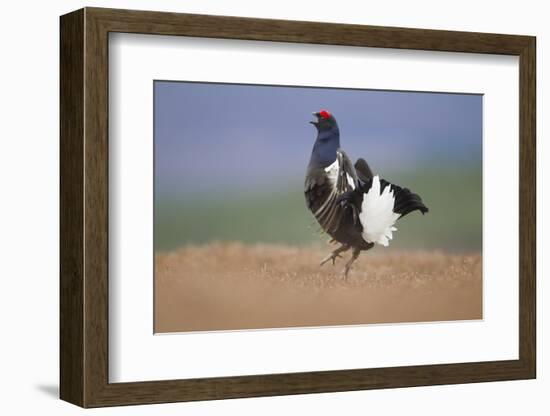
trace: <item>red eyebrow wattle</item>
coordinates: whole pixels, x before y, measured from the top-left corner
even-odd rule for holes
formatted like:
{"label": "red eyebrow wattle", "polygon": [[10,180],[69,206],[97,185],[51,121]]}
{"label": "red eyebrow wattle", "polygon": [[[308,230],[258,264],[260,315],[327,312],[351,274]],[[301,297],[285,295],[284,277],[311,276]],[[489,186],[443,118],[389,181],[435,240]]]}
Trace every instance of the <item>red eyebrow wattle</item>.
{"label": "red eyebrow wattle", "polygon": [[321,110],[319,113],[319,114],[323,119],[327,119],[330,118],[330,114],[329,112],[325,110]]}

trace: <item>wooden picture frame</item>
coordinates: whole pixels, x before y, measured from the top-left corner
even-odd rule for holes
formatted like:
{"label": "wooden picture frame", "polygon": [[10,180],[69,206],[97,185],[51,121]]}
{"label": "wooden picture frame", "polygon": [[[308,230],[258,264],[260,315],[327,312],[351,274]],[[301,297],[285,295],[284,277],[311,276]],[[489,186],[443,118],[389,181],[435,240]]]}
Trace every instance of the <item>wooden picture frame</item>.
{"label": "wooden picture frame", "polygon": [[[60,20],[60,45],[61,87],[60,96],[61,172],[60,315],[60,395],[62,399],[83,407],[92,407],[342,391],[536,378],[535,282],[536,248],[535,49],[535,37],[524,36],[412,29],[199,15],[92,8],[86,8],[62,16]],[[108,67],[108,35],[114,32],[287,42],[511,55],[519,56],[520,84],[520,177],[519,360],[514,360],[297,373],[122,383],[109,383],[108,372]]]}

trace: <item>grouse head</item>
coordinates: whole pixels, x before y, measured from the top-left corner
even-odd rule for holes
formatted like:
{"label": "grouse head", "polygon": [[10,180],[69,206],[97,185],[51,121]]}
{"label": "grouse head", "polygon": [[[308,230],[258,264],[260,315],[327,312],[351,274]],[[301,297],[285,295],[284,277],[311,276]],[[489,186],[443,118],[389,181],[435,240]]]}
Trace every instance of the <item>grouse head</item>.
{"label": "grouse head", "polygon": [[338,130],[338,126],[335,118],[329,111],[325,110],[321,110],[318,112],[314,112],[313,114],[316,119],[315,121],[310,121],[310,123],[314,125],[320,133],[321,132],[335,130],[336,133]]}

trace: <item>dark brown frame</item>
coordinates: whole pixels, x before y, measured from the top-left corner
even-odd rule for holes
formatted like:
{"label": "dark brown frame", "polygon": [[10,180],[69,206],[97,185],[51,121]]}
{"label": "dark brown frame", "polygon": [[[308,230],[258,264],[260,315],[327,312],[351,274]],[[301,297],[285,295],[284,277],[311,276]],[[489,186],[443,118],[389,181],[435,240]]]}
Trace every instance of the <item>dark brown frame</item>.
{"label": "dark brown frame", "polygon": [[[61,159],[60,326],[60,395],[63,400],[85,407],[90,407],[342,391],[536,378],[535,275],[536,254],[535,83],[536,41],[534,37],[522,36],[336,24],[92,8],[86,8],[62,16],[60,20],[60,48],[61,83],[60,98]],[[519,360],[280,374],[125,383],[108,383],[108,45],[109,32],[118,32],[357,46],[512,55],[519,56],[520,68],[520,187]]]}

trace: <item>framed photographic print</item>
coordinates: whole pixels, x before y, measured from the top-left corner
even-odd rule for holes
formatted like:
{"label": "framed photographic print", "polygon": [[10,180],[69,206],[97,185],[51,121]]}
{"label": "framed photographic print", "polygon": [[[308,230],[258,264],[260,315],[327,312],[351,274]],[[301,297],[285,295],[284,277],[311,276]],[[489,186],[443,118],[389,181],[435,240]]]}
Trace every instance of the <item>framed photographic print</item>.
{"label": "framed photographic print", "polygon": [[61,16],[61,399],[85,407],[91,407],[493,381],[535,378],[536,371],[535,292],[535,37],[90,8]]}

